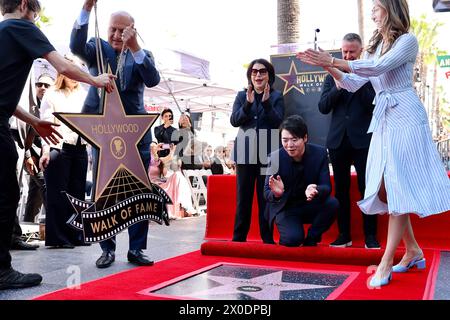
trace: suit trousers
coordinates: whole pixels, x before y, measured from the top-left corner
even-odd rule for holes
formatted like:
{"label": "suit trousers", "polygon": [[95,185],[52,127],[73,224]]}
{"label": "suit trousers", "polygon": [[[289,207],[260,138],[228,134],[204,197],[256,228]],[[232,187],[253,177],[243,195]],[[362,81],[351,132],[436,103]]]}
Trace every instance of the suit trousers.
{"label": "suit trousers", "polygon": [[262,164],[237,164],[236,167],[237,199],[237,204],[234,228],[233,237],[233,241],[245,242],[250,228],[252,210],[253,198],[256,182],[256,191],[258,203],[258,211],[260,235],[264,243],[274,243],[272,233],[270,230],[268,221],[264,214],[266,205],[266,201],[264,198],[264,192],[265,176],[261,172]]}
{"label": "suit trousers", "polygon": [[[147,248],[147,238],[149,226],[149,221],[145,220],[137,223],[133,225],[128,228],[129,240],[129,250],[142,250]],[[150,162],[150,143],[140,143],[138,146],[139,152],[145,168],[148,169]],[[102,249],[102,251],[110,251],[114,252],[116,249],[116,237],[113,237],[104,241],[100,242],[100,246]],[[97,159],[97,157],[93,155],[93,159]]]}
{"label": "suit trousers", "polygon": [[2,155],[0,169],[0,270],[9,269],[11,266],[11,256],[9,252],[11,245],[11,241],[12,237],[14,220],[16,217],[16,213],[20,195],[19,187],[16,172],[16,168],[18,157],[16,146],[10,132],[9,126],[5,120],[0,123],[0,148]]}
{"label": "suit trousers", "polygon": [[44,202],[45,186],[45,182],[42,171],[34,175],[30,175],[29,186],[27,200],[25,209],[24,218],[23,217],[24,222],[29,222],[34,223],[36,217],[39,213]]}
{"label": "suit trousers", "polygon": [[317,242],[320,242],[322,234],[330,228],[334,221],[339,205],[338,201],[334,197],[329,197],[322,201],[314,200],[301,205],[286,208],[286,209],[278,213],[274,221],[278,229],[280,236],[279,244],[285,246],[294,247],[299,246],[303,243],[305,238],[304,226],[305,222],[311,225],[308,231],[308,237]]}
{"label": "suit trousers", "polygon": [[16,242],[21,240],[21,237],[23,232],[20,225],[19,219],[17,213],[14,220],[11,242],[13,244]]}
{"label": "suit trousers", "polygon": [[[365,177],[368,148],[358,149],[353,148],[346,134],[339,148],[329,150],[330,158],[332,164],[335,186],[335,195],[339,202],[340,208],[338,212],[338,227],[340,233],[351,238],[351,207],[350,196],[351,174],[351,165],[353,164],[357,173],[358,187],[360,193],[361,199],[364,197],[365,185]],[[366,215],[362,213],[363,217],[363,225],[365,236],[371,235],[375,236],[377,231],[377,215]]]}

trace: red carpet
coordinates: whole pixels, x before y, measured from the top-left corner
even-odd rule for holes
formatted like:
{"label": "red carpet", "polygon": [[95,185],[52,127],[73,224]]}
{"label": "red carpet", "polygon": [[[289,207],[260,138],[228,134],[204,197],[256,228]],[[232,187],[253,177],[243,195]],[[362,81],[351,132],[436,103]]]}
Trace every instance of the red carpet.
{"label": "red carpet", "polygon": [[[227,176],[213,175],[208,178],[208,204],[207,212],[208,212],[205,236],[205,240],[231,240],[233,231],[234,221],[234,217],[236,209],[236,180],[235,176]],[[450,228],[450,213],[445,213],[421,219],[417,215],[412,215],[412,222],[416,238],[423,248],[434,248],[441,249],[450,248],[450,237],[448,236]],[[364,243],[362,215],[357,206],[355,201],[359,200],[359,193],[357,190],[357,177],[353,174],[351,184],[352,215],[351,220],[352,239],[355,247],[364,247]],[[258,223],[256,194],[253,198],[252,222],[247,241],[255,241],[260,242]],[[378,239],[383,246],[387,235],[388,216],[384,215],[378,217]],[[335,222],[330,230],[325,233],[322,238],[322,243],[328,244],[335,240],[338,234],[337,225]]]}
{"label": "red carpet", "polygon": [[[264,259],[254,259],[233,257],[207,256],[203,255],[198,251],[159,262],[152,267],[141,267],[101,279],[83,284],[80,289],[65,289],[36,298],[36,300],[144,300],[163,299],[159,297],[140,294],[139,292],[159,285],[163,283],[218,263],[231,263],[246,264],[254,266],[266,266],[330,272],[353,272],[357,276],[338,294],[334,298],[340,300],[416,300],[431,298],[428,288],[432,287],[434,278],[432,273],[434,269],[432,265],[434,251],[428,249],[425,253],[429,266],[426,270],[409,272],[404,274],[397,274],[393,276],[392,284],[381,289],[369,289],[367,285],[367,279],[374,270],[360,265],[352,265],[353,261],[349,260],[347,265],[337,264],[326,264],[318,262],[285,261]],[[347,251],[346,249],[333,249],[337,253]]]}
{"label": "red carpet", "polygon": [[[38,300],[142,300],[171,299],[149,293],[152,288],[160,288],[164,284],[196,274],[207,268],[220,263],[231,263],[259,267],[264,266],[276,268],[282,268],[321,273],[348,273],[352,275],[327,298],[341,300],[412,300],[433,299],[440,259],[440,249],[450,249],[450,238],[447,233],[450,228],[450,217],[447,213],[422,219],[413,216],[412,221],[416,237],[424,251],[428,267],[424,270],[414,270],[401,274],[393,274],[392,283],[379,289],[369,288],[367,284],[370,276],[375,270],[375,265],[379,263],[384,250],[363,250],[362,219],[355,203],[352,212],[352,232],[354,247],[344,249],[328,247],[328,243],[334,240],[337,234],[336,224],[323,236],[322,243],[318,247],[294,248],[263,244],[259,240],[256,197],[254,197],[252,223],[247,243],[238,243],[227,241],[231,239],[234,221],[235,207],[235,176],[210,176],[208,182],[208,209],[205,239],[210,240],[202,245],[201,250],[156,263],[153,267],[141,267],[83,284],[80,289],[65,289],[36,298]],[[380,216],[379,221],[378,236],[381,241],[385,240],[387,229],[387,216]],[[357,199],[355,175],[352,181],[353,190],[352,194],[353,200]],[[403,253],[400,249],[396,254],[394,263],[399,261]]]}

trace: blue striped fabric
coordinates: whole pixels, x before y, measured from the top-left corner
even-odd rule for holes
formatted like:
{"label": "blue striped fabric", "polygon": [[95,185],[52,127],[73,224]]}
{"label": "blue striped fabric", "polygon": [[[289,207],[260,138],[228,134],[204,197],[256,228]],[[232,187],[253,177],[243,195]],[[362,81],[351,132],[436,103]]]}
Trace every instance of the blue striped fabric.
{"label": "blue striped fabric", "polygon": [[[422,217],[444,212],[450,210],[450,182],[433,141],[424,107],[416,93],[413,87],[413,69],[418,51],[418,43],[415,36],[409,33],[398,38],[390,51],[380,57],[382,43],[374,54],[361,60],[349,61],[350,67],[353,73],[345,74],[339,83],[341,87],[353,92],[357,90],[369,80],[372,84],[376,93],[374,113],[369,131],[373,133],[369,151],[366,173],[366,185],[365,198],[357,203],[365,214],[380,214],[385,213],[396,214],[414,213]],[[387,205],[378,199],[378,193],[383,177],[385,183],[388,200]]]}

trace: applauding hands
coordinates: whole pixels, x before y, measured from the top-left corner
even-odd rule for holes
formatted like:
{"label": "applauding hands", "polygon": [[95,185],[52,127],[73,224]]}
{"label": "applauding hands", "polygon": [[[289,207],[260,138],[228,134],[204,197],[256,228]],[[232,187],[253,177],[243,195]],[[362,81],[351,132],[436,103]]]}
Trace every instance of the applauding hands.
{"label": "applauding hands", "polygon": [[276,198],[280,198],[284,193],[284,184],[280,176],[276,176],[276,178],[272,175],[269,179],[269,187]]}
{"label": "applauding hands", "polygon": [[[255,98],[255,92],[252,85],[249,85],[247,89],[247,101],[252,104],[254,102]],[[267,101],[270,97],[270,86],[271,85],[267,84],[266,85],[263,92],[262,102],[263,102]]]}

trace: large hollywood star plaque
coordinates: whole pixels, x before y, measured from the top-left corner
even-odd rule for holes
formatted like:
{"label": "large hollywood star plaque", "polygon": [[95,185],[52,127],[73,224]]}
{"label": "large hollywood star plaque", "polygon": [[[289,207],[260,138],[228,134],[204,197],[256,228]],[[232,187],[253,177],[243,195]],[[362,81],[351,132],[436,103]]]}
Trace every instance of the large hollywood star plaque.
{"label": "large hollywood star plaque", "polygon": [[98,150],[95,190],[92,203],[66,194],[76,212],[68,222],[72,226],[83,231],[85,242],[90,243],[102,241],[112,237],[123,230],[136,223],[145,220],[151,220],[161,224],[169,225],[168,215],[166,205],[172,203],[167,194],[158,186],[150,182],[138,150],[138,144],[154,123],[158,116],[153,114],[133,115],[127,115],[124,109],[116,86],[111,94],[104,94],[102,114],[89,114],[55,113],[54,115]]}

